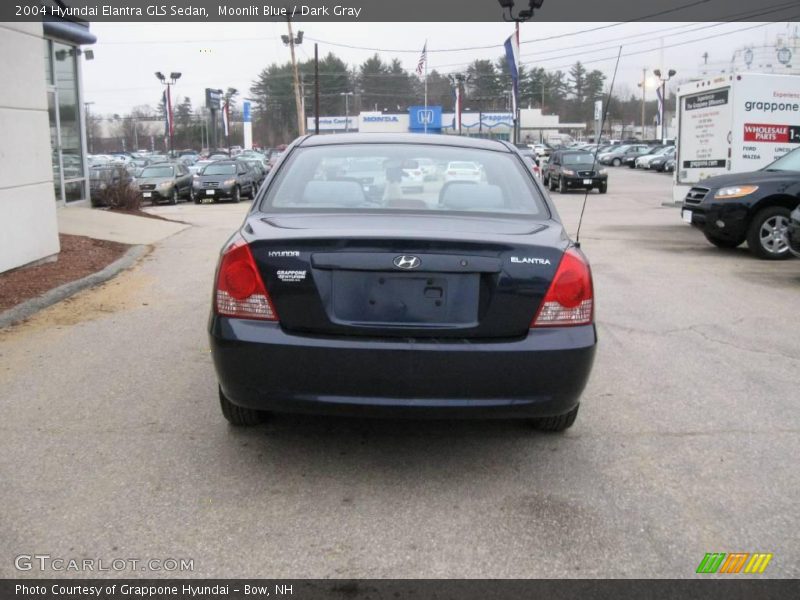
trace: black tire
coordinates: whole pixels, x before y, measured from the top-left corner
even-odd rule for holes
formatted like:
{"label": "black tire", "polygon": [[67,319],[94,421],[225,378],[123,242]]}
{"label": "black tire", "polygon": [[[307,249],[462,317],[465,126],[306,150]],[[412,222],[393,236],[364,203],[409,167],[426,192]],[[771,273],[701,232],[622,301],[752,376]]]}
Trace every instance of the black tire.
{"label": "black tire", "polygon": [[571,427],[574,423],[576,419],[580,404],[567,413],[555,416],[532,419],[531,424],[536,430],[551,432],[562,432]]}
{"label": "black tire", "polygon": [[551,176],[548,181],[548,189],[551,191],[555,191],[555,182],[552,176]]}
{"label": "black tire", "polygon": [[268,414],[262,411],[240,407],[230,402],[224,395],[220,387],[219,390],[219,396],[221,408],[224,417],[231,425],[238,426],[252,426],[257,425],[265,421]]}
{"label": "black tire", "polygon": [[174,205],[178,204],[178,192],[177,187],[173,187],[171,195],[170,194],[169,204]]}
{"label": "black tire", "polygon": [[617,158],[614,158],[611,164],[615,167],[619,167],[622,163],[621,159]]}
{"label": "black tire", "polygon": [[604,184],[600,184],[600,186],[598,188],[600,194],[606,194],[607,192],[607,183],[602,183]]}
{"label": "black tire", "polygon": [[[750,252],[758,258],[765,260],[783,260],[792,257],[789,247],[786,234],[790,218],[790,209],[778,206],[772,206],[759,211],[753,218],[748,229],[746,238]],[[765,236],[766,230],[771,229],[774,224],[783,230],[783,241]]]}
{"label": "black tire", "polygon": [[732,249],[737,247],[743,243],[745,239],[737,240],[731,240],[715,237],[709,234],[705,234],[707,241],[712,244],[719,248],[726,249]]}
{"label": "black tire", "polygon": [[544,185],[549,187],[549,177],[548,177],[544,174],[543,173],[542,180]]}
{"label": "black tire", "polygon": [[635,161],[629,164],[629,168],[633,169],[637,168],[636,167]]}
{"label": "black tire", "polygon": [[565,181],[562,176],[559,180],[559,193],[563,194],[567,193],[568,189],[567,188],[566,181]]}
{"label": "black tire", "polygon": [[235,186],[232,195],[232,201],[235,203],[239,203],[241,200],[241,191],[239,186]]}

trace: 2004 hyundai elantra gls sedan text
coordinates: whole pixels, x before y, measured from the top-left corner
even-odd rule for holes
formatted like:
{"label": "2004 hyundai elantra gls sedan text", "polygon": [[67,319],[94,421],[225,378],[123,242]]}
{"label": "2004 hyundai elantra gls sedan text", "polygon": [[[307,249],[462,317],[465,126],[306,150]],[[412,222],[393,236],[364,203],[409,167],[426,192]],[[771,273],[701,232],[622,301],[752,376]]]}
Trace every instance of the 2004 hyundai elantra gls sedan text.
{"label": "2004 hyundai elantra gls sedan text", "polygon": [[[514,147],[504,142],[418,134],[346,134],[296,139],[267,180],[242,226],[223,247],[217,270],[209,329],[223,415],[234,425],[256,425],[269,411],[384,416],[531,418],[538,428],[558,432],[573,425],[593,361],[596,344],[593,286],[589,264],[580,249],[569,239],[547,194],[535,180]],[[411,195],[400,185],[405,170],[417,168],[419,159],[438,165],[438,176]],[[476,164],[482,177],[465,180],[444,178],[446,167],[454,162]],[[365,181],[361,166],[367,158],[381,166],[382,194],[372,194],[374,181]]]}

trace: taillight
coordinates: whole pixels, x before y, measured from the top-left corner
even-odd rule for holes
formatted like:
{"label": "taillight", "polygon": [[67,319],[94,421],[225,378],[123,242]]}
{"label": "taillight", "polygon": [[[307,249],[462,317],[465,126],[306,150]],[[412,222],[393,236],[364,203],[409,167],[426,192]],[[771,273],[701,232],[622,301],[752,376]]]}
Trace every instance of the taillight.
{"label": "taillight", "polygon": [[218,273],[216,285],[216,312],[220,315],[246,319],[277,321],[277,315],[258,271],[249,246],[243,239],[237,239],[223,253]]}
{"label": "taillight", "polygon": [[570,248],[564,254],[551,284],[539,310],[531,325],[533,327],[573,326],[589,324],[593,321],[593,287],[591,273],[588,263],[576,249]]}

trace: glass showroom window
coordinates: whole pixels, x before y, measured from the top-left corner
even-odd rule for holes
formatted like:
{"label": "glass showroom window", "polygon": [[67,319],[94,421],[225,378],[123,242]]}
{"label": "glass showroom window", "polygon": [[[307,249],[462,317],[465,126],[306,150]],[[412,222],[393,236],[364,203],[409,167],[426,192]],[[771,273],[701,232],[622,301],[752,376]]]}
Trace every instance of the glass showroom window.
{"label": "glass showroom window", "polygon": [[60,147],[61,169],[64,186],[64,198],[67,202],[84,199],[86,194],[82,137],[82,132],[79,97],[77,54],[76,47],[58,42],[52,42],[53,73],[57,100],[57,118]]}

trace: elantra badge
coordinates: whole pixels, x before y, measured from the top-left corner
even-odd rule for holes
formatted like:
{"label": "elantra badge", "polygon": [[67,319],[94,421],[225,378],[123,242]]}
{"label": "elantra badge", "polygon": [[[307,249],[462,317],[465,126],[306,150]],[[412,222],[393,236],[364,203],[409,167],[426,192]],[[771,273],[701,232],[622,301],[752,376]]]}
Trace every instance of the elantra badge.
{"label": "elantra badge", "polygon": [[409,270],[414,269],[420,266],[421,262],[419,258],[415,256],[399,256],[393,259],[393,263],[397,268]]}

